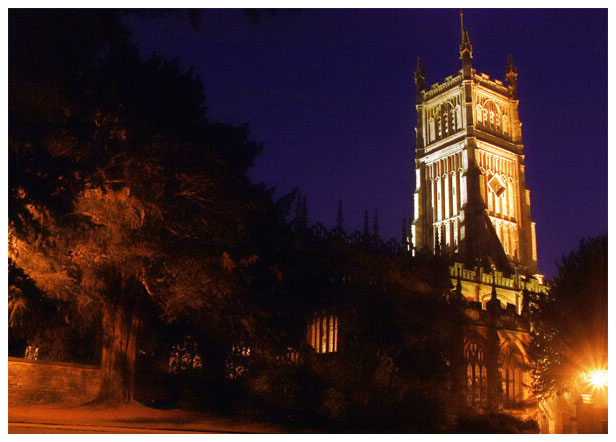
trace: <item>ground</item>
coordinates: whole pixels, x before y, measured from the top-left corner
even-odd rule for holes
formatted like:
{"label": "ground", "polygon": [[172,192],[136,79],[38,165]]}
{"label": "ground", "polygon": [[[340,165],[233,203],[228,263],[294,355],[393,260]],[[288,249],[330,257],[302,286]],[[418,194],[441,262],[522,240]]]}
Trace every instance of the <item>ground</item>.
{"label": "ground", "polygon": [[277,433],[285,431],[274,426],[235,420],[215,415],[178,410],[162,410],[150,408],[136,402],[118,407],[109,407],[97,405],[90,405],[78,407],[70,407],[62,405],[46,405],[10,406],[8,410],[9,433],[181,433],[185,432],[194,433]]}

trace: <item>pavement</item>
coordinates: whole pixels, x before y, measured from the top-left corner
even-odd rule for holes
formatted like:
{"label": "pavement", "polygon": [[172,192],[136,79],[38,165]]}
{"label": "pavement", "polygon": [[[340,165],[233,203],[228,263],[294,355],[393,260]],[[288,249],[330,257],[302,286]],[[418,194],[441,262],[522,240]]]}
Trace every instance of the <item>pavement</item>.
{"label": "pavement", "polygon": [[286,432],[281,428],[271,425],[243,421],[211,414],[193,412],[182,410],[160,410],[147,407],[136,402],[116,407],[96,405],[88,405],[73,407],[62,405],[42,405],[8,406],[8,434],[25,433],[174,433],[281,433]]}

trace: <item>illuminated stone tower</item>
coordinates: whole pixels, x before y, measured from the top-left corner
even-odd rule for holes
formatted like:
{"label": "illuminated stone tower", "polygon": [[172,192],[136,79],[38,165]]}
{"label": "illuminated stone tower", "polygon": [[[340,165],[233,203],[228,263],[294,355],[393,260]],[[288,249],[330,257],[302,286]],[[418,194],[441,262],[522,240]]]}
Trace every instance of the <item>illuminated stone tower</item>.
{"label": "illuminated stone tower", "polygon": [[530,212],[530,191],[526,188],[524,157],[516,88],[517,72],[510,55],[504,83],[472,68],[473,53],[468,31],[464,29],[461,16],[461,43],[460,48],[461,70],[440,83],[433,84],[429,89],[425,89],[425,73],[419,59],[415,76],[417,96],[416,158],[415,162],[416,188],[414,195],[414,220],[411,227],[412,246],[415,251],[426,248],[432,251],[440,250],[458,254],[467,268],[474,268],[479,262],[505,273],[514,273],[514,267],[530,275],[537,274],[537,259],[535,225]]}

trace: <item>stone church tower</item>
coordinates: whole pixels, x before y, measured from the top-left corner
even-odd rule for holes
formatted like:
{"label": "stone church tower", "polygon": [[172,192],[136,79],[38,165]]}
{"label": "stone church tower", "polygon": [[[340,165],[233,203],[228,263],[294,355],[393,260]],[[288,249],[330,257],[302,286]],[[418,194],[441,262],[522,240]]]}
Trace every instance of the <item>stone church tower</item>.
{"label": "stone church tower", "polygon": [[469,35],[461,20],[460,69],[457,74],[445,78],[444,82],[425,88],[425,73],[419,59],[415,76],[417,95],[416,159],[415,163],[416,187],[414,195],[414,220],[411,227],[412,245],[415,252],[425,248],[431,251],[439,250],[455,253],[468,269],[480,264],[509,275],[519,271],[528,275],[538,274],[535,225],[530,212],[530,191],[526,188],[524,156],[516,90],[517,70],[509,56],[504,83],[476,71],[472,65],[473,53]]}
{"label": "stone church tower", "polygon": [[530,336],[528,309],[529,292],[547,292],[537,268],[535,225],[530,212],[530,192],[525,185],[525,169],[520,120],[518,116],[517,72],[510,56],[507,64],[504,83],[477,71],[472,67],[473,53],[468,31],[464,29],[461,17],[460,71],[441,82],[425,88],[425,73],[419,59],[415,76],[417,99],[416,153],[415,161],[416,187],[414,194],[414,220],[411,226],[412,253],[423,250],[450,255],[454,261],[450,268],[451,281],[464,314],[464,326],[460,333],[460,346],[464,354],[456,364],[458,368],[455,383],[464,394],[466,405],[494,411],[500,409],[536,418],[538,408],[529,386],[531,382],[526,351]]}

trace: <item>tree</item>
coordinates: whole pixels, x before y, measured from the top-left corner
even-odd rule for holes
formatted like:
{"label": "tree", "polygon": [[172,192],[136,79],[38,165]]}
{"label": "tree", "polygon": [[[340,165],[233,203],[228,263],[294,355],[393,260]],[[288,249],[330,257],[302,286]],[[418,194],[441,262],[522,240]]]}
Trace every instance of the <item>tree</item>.
{"label": "tree", "polygon": [[562,258],[558,266],[558,275],[551,284],[547,295],[530,293],[530,310],[532,325],[529,355],[532,361],[533,388],[537,396],[542,398],[574,389],[580,373],[595,369],[607,368],[608,311],[607,306],[607,235],[594,238],[582,239],[577,250]]}
{"label": "tree", "polygon": [[[204,324],[225,324],[237,310],[238,268],[252,264],[250,252],[240,245],[248,230],[248,224],[267,206],[271,191],[251,184],[245,174],[262,145],[249,141],[247,128],[207,121],[201,82],[191,71],[180,73],[177,62],[168,62],[156,54],[142,62],[115,12],[79,11],[45,12],[11,11],[11,50],[10,118],[9,257],[45,295],[73,303],[85,311],[102,311],[102,374],[101,399],[112,403],[132,399],[136,351],[144,311],[152,303],[158,304],[169,322],[187,316]],[[32,64],[43,63],[40,71]]]}

